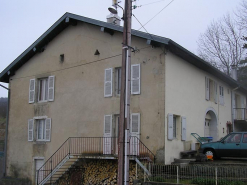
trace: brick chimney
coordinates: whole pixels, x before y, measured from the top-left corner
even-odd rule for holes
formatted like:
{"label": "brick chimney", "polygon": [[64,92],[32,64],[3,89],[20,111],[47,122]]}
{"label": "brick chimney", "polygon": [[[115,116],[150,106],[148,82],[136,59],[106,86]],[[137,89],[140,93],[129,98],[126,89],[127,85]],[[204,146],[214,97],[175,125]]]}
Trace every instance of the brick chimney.
{"label": "brick chimney", "polygon": [[112,14],[112,13],[106,17],[107,21],[107,23],[111,23],[117,25],[121,26],[120,25],[121,19],[117,14]]}

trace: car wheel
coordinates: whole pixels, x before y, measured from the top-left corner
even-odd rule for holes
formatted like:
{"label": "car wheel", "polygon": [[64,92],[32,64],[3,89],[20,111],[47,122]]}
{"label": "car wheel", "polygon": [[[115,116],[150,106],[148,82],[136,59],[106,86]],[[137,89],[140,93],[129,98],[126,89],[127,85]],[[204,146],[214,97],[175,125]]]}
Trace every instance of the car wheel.
{"label": "car wheel", "polygon": [[206,155],[207,159],[213,159],[211,160],[216,159],[216,156],[214,151],[210,149],[206,149],[208,150],[205,150],[204,154]]}

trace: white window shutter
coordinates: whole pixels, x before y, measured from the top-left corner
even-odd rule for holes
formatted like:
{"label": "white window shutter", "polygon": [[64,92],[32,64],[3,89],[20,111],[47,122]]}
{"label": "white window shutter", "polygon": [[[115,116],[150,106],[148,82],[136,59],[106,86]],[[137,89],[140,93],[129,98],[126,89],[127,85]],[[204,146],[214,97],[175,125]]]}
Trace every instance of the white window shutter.
{"label": "white window shutter", "polygon": [[135,65],[131,65],[131,94],[140,94],[140,64],[133,64]]}
{"label": "white window shutter", "polygon": [[33,119],[29,119],[28,122],[28,141],[33,141],[33,129],[34,131],[33,127],[34,125],[34,120]]}
{"label": "white window shutter", "polygon": [[219,86],[219,92],[220,90],[219,95],[219,103],[222,105],[224,105],[224,87],[223,86]]}
{"label": "white window shutter", "polygon": [[186,117],[182,117],[182,140],[185,141],[186,141],[186,123],[187,125],[186,121]]}
{"label": "white window shutter", "polygon": [[111,97],[112,95],[112,68],[107,68],[109,69],[105,69],[105,76],[104,81],[105,79],[104,88],[104,97]]}
{"label": "white window shutter", "polygon": [[241,103],[242,105],[241,106],[242,110],[241,108],[242,112],[241,110],[242,117],[242,120],[245,120],[245,100],[244,96],[241,96]]}
{"label": "white window shutter", "polygon": [[104,137],[111,137],[112,135],[112,115],[105,115],[104,118]]}
{"label": "white window shutter", "polygon": [[218,86],[217,82],[214,82],[214,100],[217,105],[218,102]]}
{"label": "white window shutter", "polygon": [[131,114],[131,121],[130,128],[130,132],[132,136],[136,136],[139,137],[140,133],[140,113],[135,113]]}
{"label": "white window shutter", "polygon": [[51,137],[51,118],[47,118],[45,121],[45,139],[46,141],[50,141]]}
{"label": "white window shutter", "polygon": [[209,100],[209,92],[210,94],[209,89],[209,78],[205,77],[205,96],[206,100]]}
{"label": "white window shutter", "polygon": [[236,106],[236,101],[235,94],[236,93],[232,92],[232,99],[233,99],[232,103],[233,115],[233,119],[237,118],[236,117],[236,108],[235,110]]}
{"label": "white window shutter", "polygon": [[29,103],[34,103],[35,99],[35,79],[30,79],[29,90]]}
{"label": "white window shutter", "polygon": [[168,114],[168,140],[173,140],[173,114]]}
{"label": "white window shutter", "polygon": [[55,80],[55,76],[49,76],[48,81],[48,101],[54,101],[54,92]]}

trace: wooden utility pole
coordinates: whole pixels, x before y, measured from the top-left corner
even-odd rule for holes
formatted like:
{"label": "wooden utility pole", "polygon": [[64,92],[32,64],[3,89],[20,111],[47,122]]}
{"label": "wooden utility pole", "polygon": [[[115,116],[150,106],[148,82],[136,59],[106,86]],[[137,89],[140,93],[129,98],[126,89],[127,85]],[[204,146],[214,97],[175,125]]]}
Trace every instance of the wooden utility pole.
{"label": "wooden utility pole", "polygon": [[131,69],[131,48],[130,50],[131,42],[131,27],[132,5],[132,0],[125,0],[124,17],[123,37],[122,58],[122,66],[121,83],[120,106],[120,115],[119,132],[119,136],[118,140],[119,144],[118,161],[118,185],[129,185],[129,148],[130,134],[129,130],[130,126],[130,81],[131,73],[130,75]]}

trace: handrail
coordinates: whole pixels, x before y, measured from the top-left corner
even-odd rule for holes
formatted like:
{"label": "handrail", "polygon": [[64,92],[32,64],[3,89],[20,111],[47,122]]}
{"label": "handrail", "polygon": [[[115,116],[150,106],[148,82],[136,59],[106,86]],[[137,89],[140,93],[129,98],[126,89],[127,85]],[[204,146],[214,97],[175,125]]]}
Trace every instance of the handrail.
{"label": "handrail", "polygon": [[245,108],[233,108],[234,112],[234,120],[247,120],[247,109]]}
{"label": "handrail", "polygon": [[[63,163],[67,156],[72,156],[74,155],[82,157],[85,156],[107,156],[112,155],[117,158],[118,152],[118,138],[114,137],[70,137],[65,141],[47,161],[41,167],[37,172],[37,184],[42,184],[45,179],[49,178],[49,176],[53,175],[54,169],[56,169]],[[142,163],[149,162],[154,162],[155,156],[145,145],[139,138],[135,137],[130,137],[130,157],[137,157]]]}

